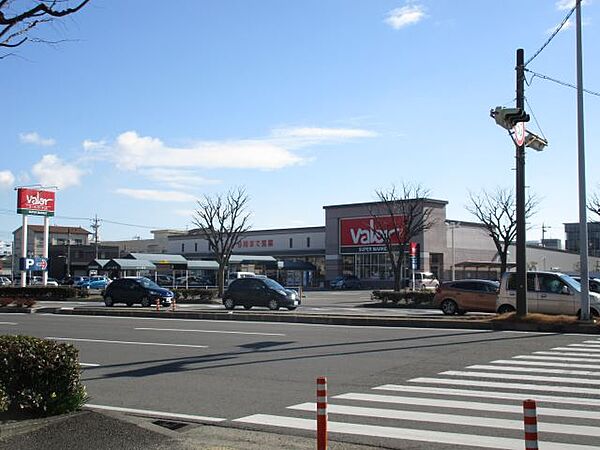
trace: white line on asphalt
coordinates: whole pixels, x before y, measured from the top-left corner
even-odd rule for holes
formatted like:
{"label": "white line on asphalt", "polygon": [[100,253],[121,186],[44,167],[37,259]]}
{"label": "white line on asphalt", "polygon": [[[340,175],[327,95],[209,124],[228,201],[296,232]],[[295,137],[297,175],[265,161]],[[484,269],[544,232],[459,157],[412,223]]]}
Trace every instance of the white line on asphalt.
{"label": "white line on asphalt", "polygon": [[90,342],[107,343],[118,344],[158,346],[180,347],[199,348],[207,348],[207,346],[198,345],[180,344],[156,343],[145,342],[129,341],[106,340],[98,339],[70,338],[65,337],[46,337],[46,339],[51,339],[61,341]]}
{"label": "white line on asphalt", "polygon": [[[522,401],[532,397],[527,393],[522,393],[501,392],[444,388],[439,388],[423,386],[411,386],[391,385],[391,384],[372,388],[376,390],[381,390],[399,392],[441,395],[448,396],[471,397],[482,398],[487,399],[491,398]],[[592,399],[580,397],[568,397],[544,395],[535,394],[536,400],[552,403],[563,404],[600,406],[600,399]]]}
{"label": "white line on asphalt", "polygon": [[496,360],[491,362],[491,364],[513,365],[522,366],[541,366],[560,367],[573,368],[596,369],[600,369],[600,365],[590,364],[584,364],[560,363],[553,361],[540,361],[508,360]]}
{"label": "white line on asphalt", "polygon": [[600,385],[600,380],[589,379],[585,378],[555,377],[549,377],[533,375],[498,373],[488,372],[454,371],[444,371],[438,375],[456,376],[480,378],[492,378],[515,380],[519,380],[536,381],[556,383],[582,384],[589,385]]}
{"label": "white line on asphalt", "polygon": [[0,325],[18,325],[18,323],[10,322],[0,322]]}
{"label": "white line on asphalt", "polygon": [[[467,409],[470,410],[496,412],[522,414],[523,409],[521,404],[510,404],[490,403],[471,401],[447,400],[422,397],[412,397],[372,394],[350,393],[339,395],[331,397],[336,399],[374,402],[396,404],[410,405],[441,408]],[[600,411],[584,411],[569,409],[546,408],[538,406],[537,411],[540,416],[550,416],[580,418],[592,419],[596,420],[600,419]],[[517,401],[522,397],[511,399]]]}
{"label": "white line on asphalt", "polygon": [[[596,340],[587,340],[589,341],[584,341],[583,344],[576,344],[579,346],[583,346],[585,343],[586,345],[584,346],[599,347],[600,347],[600,341]],[[577,345],[575,344],[569,344],[572,345]]]}
{"label": "white line on asphalt", "polygon": [[[519,430],[523,429],[523,420],[502,419],[451,414],[447,414],[376,408],[347,406],[328,403],[327,408],[327,414],[337,414],[368,417],[438,423],[466,426]],[[576,425],[566,425],[558,423],[539,422],[538,426],[539,432],[589,436],[600,437],[600,431],[597,427]],[[304,403],[288,407],[289,409],[316,412],[316,403]]]}
{"label": "white line on asphalt", "polygon": [[[498,448],[522,450],[524,439],[518,439],[472,434],[466,434],[404,428],[378,426],[328,421],[328,428],[330,432],[414,441],[443,443],[461,446],[471,446],[489,448]],[[316,430],[316,421],[312,419],[304,419],[263,414],[257,414],[233,420],[238,422],[287,428],[310,430]],[[540,447],[546,450],[563,450],[567,447],[571,450],[597,450],[597,446],[593,446],[548,442],[540,442]]]}
{"label": "white line on asphalt", "polygon": [[101,364],[93,363],[80,363],[79,365],[83,367],[99,367],[100,365]]}
{"label": "white line on asphalt", "polygon": [[600,376],[600,371],[569,370],[565,369],[543,368],[539,368],[516,366],[505,366],[483,365],[473,365],[467,367],[467,369],[482,370],[492,370],[514,372],[527,372],[542,373],[559,374],[572,375],[595,376]]}
{"label": "white line on asphalt", "polygon": [[227,334],[254,335],[267,336],[286,336],[285,334],[275,333],[244,332],[240,331],[233,331],[211,330],[183,329],[161,328],[152,328],[138,327],[133,329],[135,330],[158,331],[188,332],[208,333]]}
{"label": "white line on asphalt", "polygon": [[186,421],[199,422],[221,422],[227,419],[221,418],[193,415],[174,413],[141,409],[137,409],[91,404],[86,404],[85,407],[92,409],[104,410],[111,411],[129,413],[133,415],[174,418]]}
{"label": "white line on asphalt", "polygon": [[[582,358],[571,357],[549,356],[522,355],[513,357],[516,359],[530,359],[535,360],[558,361],[562,361],[583,362],[591,362],[600,363],[600,359]],[[550,355],[554,355],[551,352]]]}
{"label": "white line on asphalt", "polygon": [[556,351],[578,352],[585,352],[600,353],[600,348],[574,348],[574,346],[579,345],[581,344],[571,344],[571,346],[565,347],[557,347],[550,349]]}
{"label": "white line on asphalt", "polygon": [[558,392],[582,394],[589,394],[600,395],[600,389],[585,388],[577,387],[555,386],[517,383],[492,382],[455,379],[457,380],[449,379],[422,377],[409,380],[409,382],[433,384],[441,384],[467,386],[472,386],[492,388],[502,388],[516,390],[530,390],[552,392]]}
{"label": "white line on asphalt", "polygon": [[563,356],[585,357],[593,358],[597,358],[598,361],[600,361],[600,354],[583,353],[569,352],[546,351],[537,351],[533,353],[536,354],[550,355]]}

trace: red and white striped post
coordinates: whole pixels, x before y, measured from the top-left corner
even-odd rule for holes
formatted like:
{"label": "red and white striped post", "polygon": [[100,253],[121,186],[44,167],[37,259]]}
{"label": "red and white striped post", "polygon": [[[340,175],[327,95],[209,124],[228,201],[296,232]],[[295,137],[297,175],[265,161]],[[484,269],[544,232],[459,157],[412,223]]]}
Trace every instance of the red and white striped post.
{"label": "red and white striped post", "polygon": [[176,299],[175,294],[172,298],[171,303],[173,313],[174,312],[176,311]]}
{"label": "red and white striped post", "polygon": [[524,420],[525,442],[525,450],[538,450],[537,414],[536,413],[536,402],[533,400],[523,400]]}
{"label": "red and white striped post", "polygon": [[160,311],[160,298],[157,297],[156,300],[156,311]]}
{"label": "red and white striped post", "polygon": [[327,450],[327,420],[328,422],[327,413],[327,381],[326,377],[318,377],[317,380],[317,431],[317,450]]}

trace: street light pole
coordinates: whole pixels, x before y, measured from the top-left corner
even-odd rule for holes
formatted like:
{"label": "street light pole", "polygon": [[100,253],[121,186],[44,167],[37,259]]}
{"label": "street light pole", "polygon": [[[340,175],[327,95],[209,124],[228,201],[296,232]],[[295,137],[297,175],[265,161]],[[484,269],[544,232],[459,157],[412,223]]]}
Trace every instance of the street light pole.
{"label": "street light pole", "polygon": [[[524,317],[527,313],[527,297],[526,248],[526,229],[525,206],[525,142],[520,145],[515,142],[516,148],[516,247],[516,313],[517,317]],[[516,55],[516,105],[517,109],[524,110],[524,84],[525,78],[524,53],[524,49],[518,49]]]}

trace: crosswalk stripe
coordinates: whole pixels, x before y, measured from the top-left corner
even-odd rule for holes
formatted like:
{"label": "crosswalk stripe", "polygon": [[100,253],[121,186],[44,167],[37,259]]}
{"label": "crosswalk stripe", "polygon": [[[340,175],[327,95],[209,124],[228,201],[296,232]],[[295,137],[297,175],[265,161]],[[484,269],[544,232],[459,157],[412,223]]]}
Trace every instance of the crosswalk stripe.
{"label": "crosswalk stripe", "polygon": [[582,384],[589,385],[600,385],[600,380],[589,379],[585,378],[550,377],[535,375],[512,374],[488,372],[486,373],[482,372],[462,371],[445,371],[440,373],[440,375],[459,376],[481,378],[494,378],[514,380],[540,381],[544,381],[558,383]]}
{"label": "crosswalk stripe", "polygon": [[533,384],[513,383],[495,382],[453,379],[436,378],[420,377],[408,381],[415,383],[442,384],[469,386],[474,386],[492,388],[501,388],[519,390],[530,390],[552,392],[559,392],[583,394],[587,394],[600,395],[600,390],[598,389],[576,387],[558,386],[539,385]]}
{"label": "crosswalk stripe", "polygon": [[559,351],[580,352],[589,352],[596,353],[596,352],[600,353],[600,348],[582,348],[574,347],[578,344],[571,344],[570,346],[564,347],[557,347],[550,349],[553,350]]}
{"label": "crosswalk stripe", "polygon": [[[378,390],[413,393],[466,397],[474,397],[488,399],[493,398],[497,399],[516,400],[521,401],[530,398],[531,394],[521,393],[486,391],[466,389],[446,388],[440,388],[425,386],[406,386],[389,384],[372,388]],[[536,394],[535,397],[537,401],[561,404],[600,406],[600,399],[593,399],[581,397],[566,397]]]}
{"label": "crosswalk stripe", "polygon": [[[435,399],[419,397],[412,397],[372,394],[352,393],[333,396],[332,399],[362,401],[430,407],[443,408],[466,409],[470,410],[496,412],[522,414],[523,410],[517,395],[514,399],[516,404],[511,404],[489,403],[473,401],[466,401]],[[600,411],[582,411],[570,409],[563,409],[538,407],[537,411],[540,416],[569,417],[574,418],[594,419],[596,420],[600,419]]]}
{"label": "crosswalk stripe", "polygon": [[[523,446],[523,440],[503,437],[455,433],[395,427],[389,427],[328,421],[328,432],[398,439],[423,442],[430,442],[487,448],[498,448],[522,450]],[[316,430],[316,420],[263,414],[256,414],[233,420],[237,422],[306,430]],[[597,450],[597,446],[592,446],[551,442],[540,442],[540,447],[546,450],[563,450],[567,447],[571,450]]]}
{"label": "crosswalk stripe", "polygon": [[493,364],[500,364],[507,365],[514,364],[520,366],[540,366],[563,367],[581,368],[596,369],[600,369],[600,365],[588,364],[566,363],[562,363],[554,361],[531,361],[517,360],[519,361],[511,360],[495,360],[490,362]]}
{"label": "crosswalk stripe", "polygon": [[554,374],[582,375],[587,376],[600,376],[600,371],[569,370],[565,369],[541,368],[510,366],[479,365],[473,365],[467,367],[468,369],[483,370],[491,370],[521,372],[549,373]]}
{"label": "crosswalk stripe", "polygon": [[[523,420],[502,419],[474,416],[413,411],[339,405],[329,403],[327,407],[328,414],[336,414],[368,417],[436,423],[489,428],[512,429],[522,430],[523,426]],[[537,425],[540,432],[600,437],[600,431],[598,427],[574,425],[555,423],[541,422]],[[316,412],[316,403],[304,403],[288,407],[288,409]]]}
{"label": "crosswalk stripe", "polygon": [[538,351],[533,353],[535,355],[552,355],[556,356],[575,357],[584,357],[592,359],[592,358],[599,362],[600,362],[600,354],[581,353],[573,352],[568,352],[546,351]]}
{"label": "crosswalk stripe", "polygon": [[552,356],[525,355],[521,355],[519,356],[515,356],[514,359],[530,359],[535,360],[558,361],[563,361],[584,362],[600,362],[600,360],[596,359],[584,358],[574,358],[570,357]]}
{"label": "crosswalk stripe", "polygon": [[[593,342],[595,343],[590,343],[593,341],[584,341],[584,343],[570,344],[566,345],[569,347],[578,347],[594,349],[600,349],[600,342],[594,341]],[[592,351],[596,351],[598,350],[594,350]]]}

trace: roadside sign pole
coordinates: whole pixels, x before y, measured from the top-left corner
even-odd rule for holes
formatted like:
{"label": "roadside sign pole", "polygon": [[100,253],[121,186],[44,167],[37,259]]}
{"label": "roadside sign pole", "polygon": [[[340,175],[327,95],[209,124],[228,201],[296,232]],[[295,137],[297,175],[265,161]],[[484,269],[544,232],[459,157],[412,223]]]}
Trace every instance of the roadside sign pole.
{"label": "roadside sign pole", "polygon": [[[28,215],[23,213],[22,217],[21,248],[21,257],[26,259],[27,255],[27,251],[28,229]],[[20,271],[21,276],[20,287],[26,287],[27,279],[26,281],[27,273],[25,269]]]}
{"label": "roadside sign pole", "polygon": [[[49,217],[44,215],[43,245],[43,250],[42,254],[43,258],[48,259],[49,239]],[[48,282],[48,270],[44,270],[42,273],[43,286],[47,286]]]}
{"label": "roadside sign pole", "polygon": [[[517,284],[516,313],[517,317],[524,317],[527,313],[527,284],[526,261],[526,225],[525,210],[526,206],[525,181],[525,146],[523,142],[519,145],[515,141],[516,147],[516,245],[516,286]],[[516,107],[524,110],[524,83],[525,79],[524,66],[524,49],[518,49],[516,56]]]}

